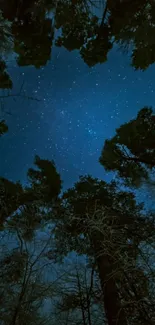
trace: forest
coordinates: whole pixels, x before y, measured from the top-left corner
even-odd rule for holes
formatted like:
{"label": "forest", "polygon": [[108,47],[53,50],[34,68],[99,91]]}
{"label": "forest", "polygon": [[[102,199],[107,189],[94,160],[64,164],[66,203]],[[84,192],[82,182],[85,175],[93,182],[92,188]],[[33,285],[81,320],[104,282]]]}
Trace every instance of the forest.
{"label": "forest", "polygon": [[[1,176],[0,183],[0,325],[137,325],[155,325],[155,211],[154,207],[155,197],[155,115],[152,107],[144,106],[133,119],[123,124],[115,130],[115,135],[104,142],[98,162],[106,171],[115,173],[115,179],[109,183],[87,174],[80,177],[73,187],[63,191],[63,183],[55,162],[36,155],[33,166],[27,170],[27,185],[23,185],[21,181],[15,182]],[[7,70],[7,55],[15,53],[18,66],[33,66],[38,69],[52,59],[52,46],[64,47],[69,51],[78,50],[83,61],[90,67],[108,61],[108,54],[116,42],[120,50],[131,54],[131,65],[133,69],[147,70],[155,61],[154,31],[155,27],[155,2],[151,0],[108,0],[104,2],[101,18],[90,11],[93,1],[79,0],[58,1],[48,0],[29,0],[25,1],[11,0],[0,0],[0,89],[5,92],[0,98],[12,96],[13,82]],[[150,191],[150,207],[146,208],[146,202],[139,202],[136,195],[143,187]],[[10,132],[5,119],[0,119],[0,142]],[[56,30],[61,30],[61,35],[55,38]]]}

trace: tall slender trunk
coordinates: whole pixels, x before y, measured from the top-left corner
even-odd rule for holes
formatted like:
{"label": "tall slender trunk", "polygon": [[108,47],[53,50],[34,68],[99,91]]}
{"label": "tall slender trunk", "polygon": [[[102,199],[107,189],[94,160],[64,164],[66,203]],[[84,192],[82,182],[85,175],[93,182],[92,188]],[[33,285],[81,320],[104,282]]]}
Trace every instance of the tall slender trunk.
{"label": "tall slender trunk", "polygon": [[87,325],[86,324],[85,309],[83,304],[82,295],[81,286],[78,271],[77,273],[78,287],[79,292],[80,302],[81,311],[82,315],[83,325]]}
{"label": "tall slender trunk", "polygon": [[106,254],[105,255],[102,248],[101,241],[98,239],[102,236],[96,234],[95,235],[91,235],[91,240],[93,244],[94,248],[95,256],[98,268],[99,275],[101,287],[103,292],[103,296],[105,312],[108,323],[108,325],[127,325],[127,321],[125,313],[123,309],[122,307],[121,309],[121,304],[115,279],[112,275],[115,269],[112,260],[113,259]]}

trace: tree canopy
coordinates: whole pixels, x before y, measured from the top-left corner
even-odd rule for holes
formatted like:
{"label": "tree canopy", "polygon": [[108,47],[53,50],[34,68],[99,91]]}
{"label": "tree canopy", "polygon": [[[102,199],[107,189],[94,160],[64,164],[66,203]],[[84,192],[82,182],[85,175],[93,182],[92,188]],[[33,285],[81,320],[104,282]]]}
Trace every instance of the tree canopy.
{"label": "tree canopy", "polygon": [[145,107],[139,111],[136,118],[120,126],[116,131],[116,135],[111,139],[105,141],[101,155],[99,161],[104,167],[107,171],[113,171],[117,172],[118,176],[122,178],[126,185],[131,185],[138,186],[144,181],[150,179],[151,175],[155,170],[155,117],[153,113],[153,108]]}
{"label": "tree canopy", "polygon": [[[2,21],[0,33],[1,42],[3,43],[3,53],[12,49],[17,55],[17,61],[18,65],[23,66],[32,65],[38,68],[45,65],[50,60],[53,46],[64,47],[69,51],[78,50],[82,58],[87,65],[91,67],[99,63],[103,63],[107,61],[108,54],[115,43],[122,49],[131,52],[131,65],[136,69],[146,70],[155,60],[155,46],[154,42],[155,20],[155,5],[153,1],[139,0],[125,0],[121,1],[105,0],[104,4],[100,10],[99,15],[95,14],[95,10],[96,2],[84,0],[74,0],[65,1],[59,0],[55,2],[53,0],[21,1],[20,7],[17,0],[1,0],[1,14],[0,18]],[[11,88],[11,81],[6,71],[1,71],[0,84],[1,88]],[[56,31],[59,31],[59,37],[56,36]]]}
{"label": "tree canopy", "polygon": [[[0,259],[1,270],[0,275],[1,322],[5,325],[25,325],[28,319],[29,324],[43,324],[47,325],[65,320],[65,324],[77,324],[90,325],[95,321],[99,325],[105,323],[105,318],[108,325],[138,325],[153,324],[154,314],[154,283],[155,271],[152,262],[154,255],[155,218],[153,212],[147,213],[143,211],[144,204],[137,203],[134,193],[121,190],[116,182],[106,183],[105,181],[94,178],[90,175],[81,176],[72,188],[62,193],[62,181],[53,161],[49,161],[36,156],[34,160],[34,167],[29,169],[27,174],[28,183],[25,187],[19,182],[15,183],[2,177],[0,179],[0,202],[1,248],[3,252]],[[141,149],[139,158],[152,161],[152,157],[146,147],[150,148],[149,143],[143,139],[148,129],[148,137],[154,138],[152,119],[152,110],[145,108],[139,112],[137,118],[126,125],[128,132],[132,129],[131,135],[135,135],[135,124],[140,133],[136,138]],[[64,264],[67,257],[73,253],[77,260],[72,269],[68,269],[68,264]],[[131,137],[125,131],[126,147],[129,143],[135,153],[135,138]],[[44,306],[48,307],[46,301],[51,303],[51,312],[44,312]],[[2,127],[1,136],[7,129],[5,122],[1,121]],[[123,139],[124,131],[122,126],[119,137]],[[55,264],[57,268],[56,279],[52,281],[55,270]],[[82,267],[78,259],[82,257]],[[98,321],[94,320],[97,314]],[[5,293],[5,299],[1,300]],[[119,141],[122,145],[124,140]],[[133,178],[138,176],[134,173]],[[149,163],[150,168],[153,166]],[[59,316],[57,320],[57,312]]]}

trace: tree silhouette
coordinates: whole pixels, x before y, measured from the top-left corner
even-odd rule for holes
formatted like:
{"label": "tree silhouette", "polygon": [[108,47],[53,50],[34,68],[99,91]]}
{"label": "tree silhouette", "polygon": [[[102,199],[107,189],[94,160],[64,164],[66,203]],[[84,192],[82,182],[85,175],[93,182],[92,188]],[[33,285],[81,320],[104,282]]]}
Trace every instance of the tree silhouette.
{"label": "tree silhouette", "polygon": [[[46,277],[49,272],[48,266],[51,272],[52,264],[46,261],[45,255],[49,245],[51,245],[51,239],[48,235],[46,241],[38,237],[36,231],[30,241],[28,237],[27,240],[23,234],[23,230],[20,222],[20,218],[26,218],[22,210],[15,219],[5,225],[5,230],[0,234],[3,234],[3,243],[1,240],[1,248],[3,248],[0,259],[0,323],[6,325],[26,325],[28,321],[29,325],[36,324],[40,325],[45,324],[49,324],[48,315],[44,313],[43,309],[45,300],[49,297],[52,297],[56,287],[52,281],[46,281]],[[12,247],[12,243],[10,239],[10,235],[14,242],[14,247]]]}
{"label": "tree silhouette", "polygon": [[[120,48],[127,49],[131,52],[131,65],[136,69],[144,70],[155,62],[155,46],[154,42],[155,20],[155,6],[153,1],[139,0],[126,0],[120,1],[106,0],[103,10],[101,13],[101,18],[94,14],[89,1],[85,0],[69,1],[65,2],[61,0],[54,2],[50,0],[35,1],[31,0],[19,3],[15,0],[9,1],[1,0],[1,8],[3,15],[3,19],[11,24],[12,35],[9,39],[13,39],[13,49],[18,54],[17,63],[22,66],[33,65],[37,68],[39,68],[47,63],[51,55],[51,49],[55,40],[56,46],[64,46],[68,51],[79,50],[82,58],[87,65],[91,67],[98,63],[104,63],[107,59],[109,51],[113,48],[115,42]],[[5,72],[2,78],[9,82],[8,77]],[[59,35],[56,40],[55,31],[59,30]],[[51,14],[52,18],[47,18],[47,13]],[[4,25],[3,23],[1,35],[3,35]]]}
{"label": "tree silhouette", "polygon": [[43,203],[47,204],[50,203],[50,205],[53,201],[57,200],[59,195],[61,191],[62,182],[59,174],[56,169],[54,162],[55,161],[50,161],[45,159],[41,159],[38,155],[37,157],[36,155],[34,163],[36,168],[30,168],[28,171],[28,177],[30,184],[30,191],[35,193],[35,195],[36,199],[41,201],[42,197],[43,199]]}
{"label": "tree silhouette", "polygon": [[[58,197],[60,193],[61,187],[61,181],[60,176],[57,172],[54,163],[47,160],[43,160],[37,155],[34,162],[37,168],[30,168],[28,171],[29,186],[25,187],[25,188],[18,182],[15,183],[3,177],[0,177],[0,194],[1,192],[0,201],[0,212],[1,210],[0,219],[0,223],[2,228],[4,223],[13,213],[15,213],[19,208],[24,210],[25,216],[30,218],[27,222],[32,226],[28,228],[33,230],[28,235],[33,235],[33,231],[40,223],[45,211],[42,211],[42,207],[47,206],[51,207],[58,201]],[[31,218],[30,210],[33,214],[34,218]],[[25,226],[23,223],[23,227]]]}
{"label": "tree silhouette", "polygon": [[[147,228],[147,236],[150,231],[150,240],[154,236],[152,230],[154,227],[154,221],[148,220],[148,225],[145,217],[144,219],[140,212],[142,206],[137,206],[133,193],[117,192],[115,183],[109,185],[102,181],[99,181],[88,176],[89,177],[82,177],[78,183],[76,183],[74,188],[68,190],[63,196],[62,209],[58,210],[58,219],[56,225],[56,236],[57,254],[64,256],[71,251],[75,251],[79,254],[85,254],[95,260],[100,280],[100,284],[103,292],[103,298],[106,317],[109,325],[114,324],[127,324],[127,319],[130,314],[129,305],[122,302],[131,299],[124,292],[125,275],[128,274],[129,278],[136,266],[138,248],[142,239],[145,241],[144,237],[144,233]],[[144,325],[147,320],[151,325],[152,313],[152,309],[147,317],[146,313],[140,314],[133,300],[134,308],[134,314],[136,321],[131,324],[138,324],[135,322],[141,319]],[[130,280],[128,283],[128,290],[133,292],[133,296],[137,303],[140,296],[140,292],[141,285],[136,289],[138,293],[136,297],[131,286]],[[137,267],[137,274],[144,271]],[[148,295],[147,289],[143,295]],[[130,240],[131,245],[127,244]],[[147,310],[147,306],[145,306],[145,311]]]}
{"label": "tree silhouette", "polygon": [[[89,175],[81,177],[74,187],[61,194],[61,180],[59,175],[56,170],[54,163],[36,156],[35,161],[35,167],[28,170],[28,176],[29,184],[25,187],[21,186],[19,182],[15,184],[8,180],[1,178],[1,205],[0,209],[3,227],[1,230],[6,237],[9,231],[20,231],[19,242],[21,246],[23,240],[30,244],[37,233],[49,226],[52,241],[49,247],[45,252],[44,257],[49,261],[56,263],[62,261],[65,256],[74,251],[78,255],[83,255],[87,256],[89,263],[95,265],[95,271],[97,272],[102,290],[102,300],[108,325],[127,324],[127,319],[130,319],[130,324],[134,325],[138,323],[145,324],[150,324],[154,316],[153,300],[154,296],[150,288],[150,284],[154,279],[154,272],[153,268],[148,260],[145,261],[145,250],[140,248],[143,242],[149,247],[154,243],[155,226],[154,221],[154,216],[142,214],[143,204],[137,204],[133,193],[130,193],[119,190],[115,182],[108,184],[106,182],[95,179]],[[18,314],[21,304],[17,304],[13,310],[13,325]],[[20,291],[18,297],[24,301],[23,291]],[[136,262],[142,256],[140,265]],[[146,285],[142,287],[141,283]],[[24,310],[21,316],[24,315]]]}
{"label": "tree silhouette", "polygon": [[119,177],[123,179],[126,185],[130,185],[139,186],[144,180],[148,180],[150,178],[150,174],[154,172],[155,166],[155,121],[152,108],[145,107],[141,109],[137,115],[137,117],[129,122],[122,125],[116,130],[116,134],[111,140],[106,140],[100,158],[100,162],[106,170],[111,171],[116,171]]}
{"label": "tree silhouette", "polygon": [[[61,299],[59,303],[58,301],[57,307],[60,316],[62,314],[63,321],[66,315],[68,319],[68,323],[77,324],[79,323],[85,325],[91,325],[95,322],[97,325],[103,324],[105,317],[100,299],[101,289],[98,285],[98,277],[94,265],[89,265],[85,260],[85,263],[81,262],[75,262],[73,259],[68,266],[64,276],[60,284],[60,289]],[[67,288],[65,287],[67,282]],[[96,314],[96,310],[98,311]]]}
{"label": "tree silhouette", "polygon": [[111,31],[112,35],[114,35],[116,43],[120,45],[127,46],[131,45],[132,52],[131,59],[132,65],[135,69],[139,69],[144,70],[150,65],[155,62],[155,50],[153,36],[155,28],[154,26],[155,12],[155,7],[154,2],[142,0],[142,1],[137,0],[133,1],[125,0],[127,1],[116,1],[114,6],[113,1],[109,1],[110,5],[110,10],[109,23],[111,27]]}
{"label": "tree silhouette", "polygon": [[18,209],[20,205],[20,201],[24,191],[20,183],[15,183],[5,178],[1,177],[0,178],[0,212],[1,210],[0,217],[0,225],[2,228],[4,223],[10,216],[10,215]]}
{"label": "tree silhouette", "polygon": [[43,2],[27,1],[26,3],[22,1],[20,7],[17,1],[12,1],[10,6],[10,2],[5,4],[3,9],[3,13],[4,17],[10,21],[12,25],[12,33],[14,40],[14,51],[18,54],[17,63],[21,66],[33,65],[38,68],[45,65],[50,58],[52,44],[53,38],[53,32],[52,19],[46,18],[46,12],[47,8]]}
{"label": "tree silhouette", "polygon": [[50,59],[52,43],[53,39],[53,28],[51,24],[51,19],[46,19],[42,21],[34,21],[24,22],[24,24],[18,23],[14,23],[12,27],[12,31],[14,35],[15,39],[14,44],[14,50],[18,55],[17,62],[19,66],[25,66],[32,65],[36,67],[36,68],[40,68],[41,66],[45,66]]}

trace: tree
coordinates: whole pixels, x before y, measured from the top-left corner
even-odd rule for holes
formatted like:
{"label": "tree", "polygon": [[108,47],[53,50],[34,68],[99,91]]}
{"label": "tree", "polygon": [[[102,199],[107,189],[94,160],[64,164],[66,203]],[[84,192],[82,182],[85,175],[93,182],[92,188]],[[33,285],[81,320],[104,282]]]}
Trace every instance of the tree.
{"label": "tree", "polygon": [[144,70],[150,66],[154,62],[155,58],[155,51],[153,39],[154,30],[155,8],[153,1],[147,1],[143,0],[141,1],[137,0],[137,1],[128,0],[126,1],[116,1],[114,5],[114,1],[108,1],[109,5],[110,13],[108,20],[108,22],[111,27],[111,35],[114,35],[115,41],[117,44],[133,51],[131,57],[132,62],[131,64],[135,69],[139,69]]}
{"label": "tree", "polygon": [[15,183],[6,179],[2,177],[0,179],[0,212],[1,210],[0,217],[0,224],[2,228],[5,221],[20,207],[20,199],[23,194],[23,189],[20,183]]}
{"label": "tree", "polygon": [[[55,239],[57,247],[57,253],[64,255],[71,251],[75,251],[79,254],[84,254],[94,259],[97,266],[101,286],[103,293],[104,306],[107,319],[109,325],[114,324],[127,324],[128,311],[121,298],[121,293],[118,288],[121,277],[121,291],[123,291],[124,269],[126,269],[126,273],[132,274],[133,270],[136,266],[138,250],[141,241],[145,241],[145,236],[148,238],[153,238],[154,228],[154,221],[150,220],[146,221],[146,217],[142,216],[141,211],[142,205],[137,205],[133,194],[124,192],[118,191],[115,183],[107,184],[103,181],[99,181],[88,176],[89,177],[82,177],[78,183],[76,183],[74,188],[67,191],[63,196],[62,208],[58,212],[58,219],[56,225]],[[149,321],[145,316],[143,323]],[[138,319],[141,317],[137,309]],[[137,268],[137,272],[144,272],[141,270]],[[134,294],[134,299],[137,299]],[[123,299],[127,298],[124,295]]]}
{"label": "tree", "polygon": [[136,118],[120,126],[116,131],[116,135],[110,140],[106,140],[99,161],[104,167],[107,171],[116,171],[119,177],[121,177],[126,185],[139,186],[143,182],[149,179],[152,173],[154,173],[155,167],[155,120],[152,108],[145,107],[139,111]]}
{"label": "tree", "polygon": [[[108,325],[138,325],[153,325],[154,313],[154,287],[155,271],[152,263],[154,255],[155,227],[155,218],[153,213],[144,213],[144,204],[137,204],[134,193],[120,190],[116,182],[107,183],[93,178],[89,175],[80,177],[79,181],[70,189],[61,194],[61,179],[56,169],[54,162],[35,156],[35,166],[27,171],[29,184],[25,187],[18,183],[13,183],[8,180],[1,178],[1,210],[4,214],[2,222],[3,226],[2,232],[7,240],[7,250],[2,246],[4,253],[1,258],[2,285],[1,298],[7,291],[7,298],[10,293],[13,298],[11,307],[4,301],[1,314],[5,316],[3,320],[4,325],[25,325],[24,321],[27,316],[30,324],[38,324],[40,320],[38,318],[41,304],[30,303],[32,284],[29,277],[32,270],[32,280],[35,273],[38,278],[36,293],[41,280],[38,273],[44,264],[38,264],[38,248],[34,251],[33,240],[35,244],[41,230],[48,229],[50,241],[49,246],[43,247],[43,243],[39,241],[41,248],[43,262],[48,259],[53,263],[60,263],[69,253],[74,252],[78,255],[86,256],[90,265],[93,265],[98,276],[102,293],[100,300],[104,305],[104,309]],[[80,307],[82,312],[87,310],[87,315],[90,316],[91,296],[80,291],[78,298],[83,297],[82,303],[76,299],[74,307]],[[8,238],[9,233],[13,236],[15,247],[9,247]],[[81,289],[81,276],[77,272],[78,288]],[[62,296],[69,299],[67,287]],[[28,298],[27,314],[25,314],[25,304]],[[63,300],[63,305],[68,307],[68,300]],[[146,123],[151,115],[145,114]],[[34,261],[37,257],[35,269],[33,269]],[[39,290],[37,301],[42,295]],[[138,126],[141,130],[141,123],[138,121]],[[85,315],[82,322],[86,321]],[[91,298],[95,296],[93,291]],[[49,292],[50,298],[54,298]],[[97,294],[99,297],[100,289]],[[147,253],[149,249],[149,258]]]}
{"label": "tree", "polygon": [[37,169],[29,168],[28,174],[29,186],[23,188],[19,181],[15,183],[6,179],[2,177],[0,179],[0,194],[1,192],[0,203],[1,213],[0,217],[1,225],[14,213],[20,208],[24,210],[26,214],[26,210],[30,216],[29,211],[33,211],[34,218],[36,215],[36,220],[30,217],[29,223],[36,223],[40,224],[43,213],[44,215],[43,207],[52,207],[58,199],[59,194],[61,189],[61,181],[60,176],[57,172],[53,160],[51,163],[50,161],[41,159],[39,156],[36,156],[34,162]]}
{"label": "tree", "polygon": [[[94,13],[92,7],[95,8],[95,3],[86,0],[66,1],[59,0],[55,3],[53,0],[23,1],[18,6],[18,1],[14,0],[10,1],[2,0],[1,5],[3,16],[3,20],[11,24],[13,44],[13,50],[18,54],[17,63],[20,65],[34,65],[37,69],[46,64],[50,59],[51,51],[54,41],[57,46],[64,46],[68,51],[79,50],[82,58],[87,65],[91,67],[98,63],[106,62],[109,51],[113,48],[114,43],[118,44],[121,49],[132,50],[131,61],[131,65],[136,69],[144,70],[155,62],[154,34],[155,14],[155,6],[153,1],[139,0],[126,0],[120,1],[106,0],[103,10],[101,19]],[[56,30],[60,30],[60,36],[56,37]],[[49,13],[54,18],[47,18],[47,13]],[[6,79],[10,77],[5,75]]]}
{"label": "tree", "polygon": [[[57,173],[53,162],[41,159],[37,156],[35,160],[36,168],[29,169],[28,174],[30,184],[25,188],[15,184],[10,184],[5,179],[4,184],[8,189],[15,185],[13,190],[15,199],[7,202],[6,206],[10,203],[11,207],[9,214],[7,209],[6,217],[3,222],[4,227],[2,233],[6,233],[10,230],[15,233],[20,245],[11,254],[6,256],[11,262],[5,263],[5,256],[3,256],[1,271],[5,276],[3,283],[9,283],[10,289],[9,276],[16,275],[17,286],[13,287],[15,292],[11,293],[15,300],[16,289],[18,291],[15,306],[13,303],[13,309],[9,309],[12,321],[11,325],[15,325],[15,319],[19,318],[22,325],[24,314],[22,310],[21,315],[18,314],[21,309],[21,303],[25,301],[27,286],[24,290],[24,295],[19,278],[23,280],[24,275],[26,271],[27,255],[25,255],[25,247],[30,243],[30,249],[34,237],[36,243],[36,232],[48,226],[50,230],[52,241],[44,256],[52,261],[56,262],[74,250],[79,255],[86,255],[90,263],[95,263],[95,267],[99,277],[102,290],[104,307],[108,325],[127,324],[127,318],[130,318],[130,325],[135,325],[139,321],[143,325],[150,324],[154,315],[153,310],[153,297],[148,286],[148,278],[142,265],[137,265],[137,259],[139,255],[140,245],[146,242],[150,245],[154,242],[154,217],[146,218],[141,211],[144,206],[137,204],[133,193],[129,193],[118,190],[115,182],[108,184],[105,182],[94,179],[90,176],[81,177],[79,182],[75,184],[74,188],[70,189],[60,197],[61,183],[59,174]],[[33,311],[29,316],[34,324]],[[14,261],[16,260],[21,263],[18,268]],[[5,269],[5,265],[11,265],[10,269]],[[6,202],[5,194],[1,201]],[[18,200],[16,203],[17,189],[18,188]],[[146,285],[142,290],[141,282]],[[24,255],[21,257],[21,247]],[[132,310],[133,318],[130,317]],[[17,289],[20,282],[19,291]],[[29,265],[31,269],[30,261]]]}
{"label": "tree", "polygon": [[19,66],[25,66],[32,65],[38,68],[45,66],[50,59],[52,43],[53,39],[53,29],[51,19],[46,19],[42,21],[35,20],[23,23],[25,24],[17,23],[13,23],[12,30],[15,38],[14,45],[14,50],[18,55],[17,62]]}
{"label": "tree", "polygon": [[[132,66],[136,69],[140,69],[144,70],[155,61],[155,51],[153,38],[154,32],[155,7],[152,1],[123,1],[113,1],[107,0],[103,9],[102,18],[101,20],[95,15],[91,11],[87,2],[75,1],[71,1],[66,4],[61,2],[57,5],[56,18],[57,28],[62,27],[62,34],[56,42],[57,45],[66,47],[68,50],[79,49],[82,57],[89,67],[99,63],[106,62],[108,53],[112,48],[114,43],[117,43],[120,47],[127,48],[132,48]],[[74,44],[72,48],[71,43]]]}
{"label": "tree", "polygon": [[61,1],[59,5],[58,3],[55,19],[55,26],[62,29],[62,33],[56,41],[56,46],[63,46],[70,51],[77,49],[80,50],[80,53],[84,61],[91,67],[98,63],[104,63],[107,59],[107,55],[108,51],[112,48],[112,44],[110,41],[109,33],[109,29],[107,25],[99,26],[99,20],[97,16],[90,14],[90,11],[85,7],[84,3],[80,2],[75,4],[75,5],[71,2],[66,4]]}
{"label": "tree", "polygon": [[83,258],[83,261],[79,261],[77,256],[70,261],[66,267],[64,264],[65,274],[61,280],[60,285],[60,300],[57,304],[56,308],[59,313],[59,320],[61,315],[62,319],[60,320],[61,324],[63,318],[64,322],[67,315],[67,324],[77,324],[90,325],[94,323],[98,324],[102,324],[105,319],[103,312],[103,306],[99,298],[101,294],[101,288],[98,287],[98,277],[95,269],[95,265],[89,265],[87,262],[87,258]]}
{"label": "tree", "polygon": [[28,177],[30,184],[30,190],[28,187],[27,191],[31,190],[31,192],[38,201],[39,199],[41,203],[46,205],[46,207],[49,202],[50,206],[54,202],[58,200],[58,197],[61,191],[62,186],[62,182],[59,174],[56,169],[54,161],[50,161],[46,159],[41,159],[39,156],[35,156],[35,160],[34,163],[36,168],[30,168],[28,171]]}
{"label": "tree", "polygon": [[[2,249],[0,261],[0,323],[3,325],[18,325],[35,324],[37,325],[48,324],[50,314],[47,313],[45,307],[46,300],[54,298],[56,291],[56,280],[55,283],[50,278],[52,267],[52,263],[46,259],[46,253],[52,244],[52,239],[50,234],[43,226],[39,228],[42,233],[42,239],[39,235],[39,232],[34,230],[34,224],[30,225],[29,221],[33,211],[29,211],[30,215],[28,218],[28,214],[24,213],[24,210],[20,210],[9,220],[5,223],[5,227],[2,232],[3,238],[1,242],[1,249]],[[32,228],[33,232],[33,236],[30,237],[26,236],[27,228]]]}
{"label": "tree", "polygon": [[19,7],[17,1],[12,1],[11,5],[6,2],[3,8],[3,16],[11,22],[13,40],[14,38],[14,51],[18,54],[17,63],[21,66],[34,65],[37,69],[45,65],[50,58],[52,44],[53,38],[53,32],[52,19],[46,18],[46,11],[48,6],[48,2],[46,7],[45,1],[39,2],[32,1],[22,2]]}
{"label": "tree", "polygon": [[[52,234],[50,230],[51,225],[50,224],[52,207],[57,191],[57,185],[56,180],[59,180],[59,176],[54,167],[53,162],[48,162],[37,157],[35,162],[39,169],[29,169],[29,186],[24,187],[19,183],[14,183],[1,177],[1,204],[0,208],[1,226],[1,243],[0,247],[1,251],[0,266],[0,323],[3,325],[27,325],[25,324],[47,325],[51,324],[51,310],[47,311],[48,301],[54,300],[57,293],[56,289],[57,279],[57,275],[53,278],[54,273],[52,261],[47,258],[47,253],[54,245]],[[52,204],[48,205],[49,200],[47,188],[49,188]],[[50,179],[50,183],[46,180]]]}

